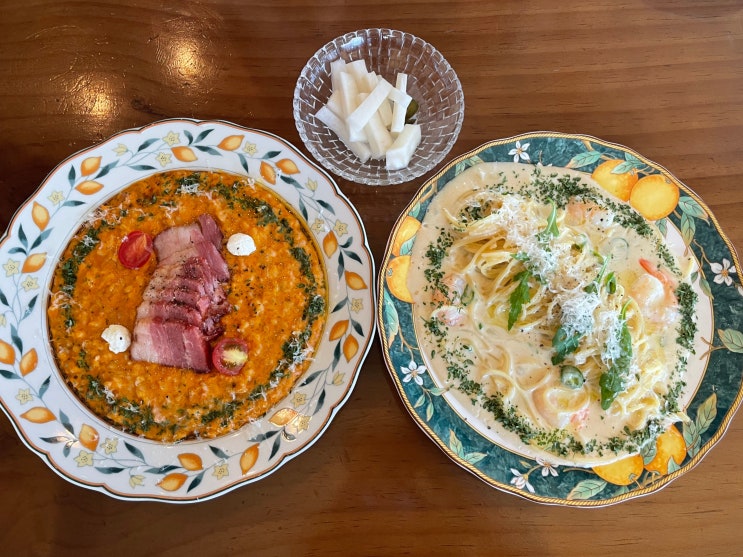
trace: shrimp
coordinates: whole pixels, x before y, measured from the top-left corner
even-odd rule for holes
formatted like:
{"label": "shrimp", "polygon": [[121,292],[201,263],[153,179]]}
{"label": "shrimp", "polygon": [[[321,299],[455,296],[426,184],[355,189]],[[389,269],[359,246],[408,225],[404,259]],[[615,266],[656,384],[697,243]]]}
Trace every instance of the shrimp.
{"label": "shrimp", "polygon": [[547,384],[537,388],[533,391],[532,398],[536,414],[541,422],[549,428],[563,428],[570,427],[575,433],[586,425],[589,413],[590,394],[588,389],[573,389]]}
{"label": "shrimp", "polygon": [[460,304],[462,296],[466,287],[466,281],[463,275],[459,274],[449,274],[443,278],[441,282],[447,291],[438,290],[434,295],[434,302],[447,303],[455,305]]}
{"label": "shrimp", "polygon": [[598,227],[602,228],[611,224],[613,220],[612,214],[594,204],[574,201],[567,203],[565,221],[567,225],[581,225],[586,223],[587,221]]}
{"label": "shrimp", "polygon": [[628,293],[636,302],[643,316],[653,323],[660,324],[668,324],[674,321],[678,314],[678,301],[675,295],[676,280],[657,268],[653,263],[645,259],[639,259],[640,264],[646,272],[636,279],[630,287]]}
{"label": "shrimp", "polygon": [[663,286],[665,294],[666,300],[670,305],[679,305],[675,295],[675,291],[677,287],[677,283],[674,277],[666,272],[664,272],[647,259],[641,258],[640,257],[639,262],[643,269],[650,275],[656,278]]}
{"label": "shrimp", "polygon": [[589,414],[589,407],[585,406],[580,410],[574,413],[570,417],[569,422],[575,431],[579,431],[585,427],[587,423]]}
{"label": "shrimp", "polygon": [[432,312],[432,317],[448,326],[456,326],[461,324],[464,320],[466,314],[461,307],[445,305],[438,308]]}

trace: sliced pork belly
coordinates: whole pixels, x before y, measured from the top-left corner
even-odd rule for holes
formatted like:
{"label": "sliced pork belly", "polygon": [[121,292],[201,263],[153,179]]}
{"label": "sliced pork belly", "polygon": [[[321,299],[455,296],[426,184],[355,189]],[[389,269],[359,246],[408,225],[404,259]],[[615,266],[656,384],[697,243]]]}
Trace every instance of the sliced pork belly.
{"label": "sliced pork belly", "polygon": [[203,214],[198,219],[202,234],[206,240],[210,242],[219,250],[221,251],[223,235],[217,224],[211,216],[207,214]]}
{"label": "sliced pork belly", "polygon": [[222,285],[229,279],[229,270],[221,252],[222,233],[213,218],[203,214],[195,223],[166,229],[155,237],[154,246],[158,262],[138,308],[130,353],[132,359],[206,372],[210,370],[209,342],[224,332],[220,319],[231,310]]}
{"label": "sliced pork belly", "polygon": [[192,369],[199,372],[210,372],[210,358],[209,345],[200,328],[178,321],[168,321],[157,318],[148,318],[137,320],[133,333],[135,339],[130,348],[130,354],[133,360],[146,361],[163,365]]}
{"label": "sliced pork belly", "polygon": [[[212,238],[207,239],[202,231],[201,224],[197,222],[184,226],[172,227],[158,234],[154,240],[154,246],[159,262],[165,264],[178,263],[186,259],[196,257],[204,259],[219,281],[226,281],[229,277],[229,271],[226,263],[220,252],[221,245],[216,247]],[[212,223],[215,228],[216,224],[210,217],[204,221],[209,224],[204,225],[210,230]]]}

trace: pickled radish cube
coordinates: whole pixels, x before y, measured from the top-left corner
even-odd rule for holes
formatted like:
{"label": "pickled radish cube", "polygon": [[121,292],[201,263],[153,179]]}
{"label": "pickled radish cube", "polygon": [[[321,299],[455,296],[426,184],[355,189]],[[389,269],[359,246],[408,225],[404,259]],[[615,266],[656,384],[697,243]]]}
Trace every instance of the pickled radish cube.
{"label": "pickled radish cube", "polygon": [[386,80],[379,80],[375,88],[358,106],[352,113],[347,116],[346,121],[353,138],[353,130],[358,130],[363,129],[366,125],[377,112],[382,103],[386,101],[392,87]]}
{"label": "pickled radish cube", "polygon": [[367,124],[364,129],[366,133],[369,147],[371,154],[371,158],[380,159],[384,158],[388,150],[393,143],[393,139],[377,113],[374,114]]}
{"label": "pickled radish cube", "polygon": [[420,143],[421,139],[421,126],[418,124],[406,124],[401,132],[394,142],[386,152],[386,170],[399,170],[408,166],[413,154]]}
{"label": "pickled radish cube", "polygon": [[364,143],[351,141],[348,135],[348,130],[344,120],[335,115],[325,104],[315,113],[315,117],[319,119],[324,124],[337,135],[340,140],[362,163],[366,162],[371,156],[371,151]]}
{"label": "pickled radish cube", "polygon": [[[394,133],[398,133],[402,132],[405,122],[405,118],[408,104],[403,105],[402,103],[394,102],[392,112],[392,120],[390,126],[390,131]],[[402,93],[407,94],[407,74],[403,73],[398,73],[396,79],[396,89]]]}

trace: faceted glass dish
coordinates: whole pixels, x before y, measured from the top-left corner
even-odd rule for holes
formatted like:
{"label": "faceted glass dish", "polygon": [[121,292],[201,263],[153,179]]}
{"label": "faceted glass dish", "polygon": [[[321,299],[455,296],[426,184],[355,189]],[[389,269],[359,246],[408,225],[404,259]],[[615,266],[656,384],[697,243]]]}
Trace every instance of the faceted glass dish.
{"label": "faceted glass dish", "polygon": [[[345,34],[326,44],[311,57],[301,72],[294,91],[293,108],[295,123],[301,139],[310,153],[327,169],[337,175],[354,182],[369,185],[393,185],[410,181],[424,174],[441,162],[454,145],[461,129],[464,116],[464,96],[460,82],[455,72],[443,56],[429,43],[411,34],[389,29],[365,29]],[[348,62],[364,58],[368,70],[376,72],[394,85],[398,73],[408,73],[407,93],[420,105],[415,121],[422,126],[422,139],[407,168],[392,171],[385,169],[385,160],[372,160],[362,163],[327,126],[313,116],[327,101],[331,93],[330,64],[339,58]]]}

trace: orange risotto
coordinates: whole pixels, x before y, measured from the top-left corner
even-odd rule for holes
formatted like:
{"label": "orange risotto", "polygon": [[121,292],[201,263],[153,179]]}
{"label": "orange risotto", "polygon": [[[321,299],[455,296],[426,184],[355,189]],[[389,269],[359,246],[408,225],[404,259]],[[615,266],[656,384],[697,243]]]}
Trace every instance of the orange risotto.
{"label": "orange risotto", "polygon": [[[284,397],[309,365],[322,334],[327,308],[326,275],[317,247],[305,223],[272,191],[243,177],[219,172],[162,172],[133,184],[96,209],[69,242],[54,273],[48,307],[49,329],[52,348],[61,374],[74,392],[94,413],[125,432],[164,442],[193,438],[212,438],[230,432],[259,417]],[[154,255],[140,269],[127,269],[116,256],[123,237],[136,230],[154,236],[167,228],[194,223],[202,213],[212,216],[224,236],[222,252],[231,274],[225,289],[231,310],[221,318],[223,337],[242,339],[248,345],[248,359],[240,373],[231,376],[213,371],[207,373],[133,360],[127,350],[115,354],[100,334],[111,325],[120,325],[132,332],[144,291],[158,262]],[[251,255],[233,255],[223,246],[233,234],[250,234],[257,248]]]}

